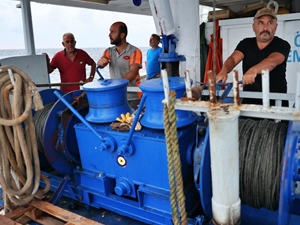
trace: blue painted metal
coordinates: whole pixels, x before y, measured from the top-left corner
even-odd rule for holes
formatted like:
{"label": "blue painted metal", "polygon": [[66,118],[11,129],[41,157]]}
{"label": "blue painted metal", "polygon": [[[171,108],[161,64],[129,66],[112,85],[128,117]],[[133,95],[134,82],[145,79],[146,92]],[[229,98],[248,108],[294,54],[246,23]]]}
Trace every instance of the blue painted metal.
{"label": "blue painted metal", "polygon": [[[50,89],[44,89],[40,91],[39,92],[40,95],[42,99],[43,105],[49,104],[50,103],[54,103],[58,100],[54,94],[52,93],[57,90],[62,95],[67,94],[64,91],[56,89],[52,89],[48,88]],[[32,110],[32,114],[34,117],[35,111],[35,110]]]}
{"label": "blue painted metal", "polygon": [[[63,200],[57,205],[61,207],[67,208],[71,211],[96,221],[100,222],[104,224],[119,225],[131,224],[132,225],[158,224],[165,225],[171,225],[171,217],[166,217],[165,213],[161,213],[156,210],[150,210],[145,206],[151,205],[151,202],[146,201],[139,207],[134,199],[126,198],[123,199],[117,195],[106,196],[106,198],[98,193],[91,189],[85,189],[81,187],[77,188],[75,182],[71,181],[68,185],[68,190],[63,194],[68,198],[63,198]],[[145,187],[144,189],[141,187],[140,195],[148,195],[150,200],[153,195],[153,199],[160,197],[155,195],[160,192],[158,192],[154,189],[150,187],[149,188]],[[50,178],[51,184],[51,190],[55,190],[55,189],[59,184],[62,179],[58,177],[51,174],[43,173]],[[71,210],[69,207],[71,203],[70,199],[78,199],[79,209]],[[93,206],[89,212],[85,207],[81,207],[82,203],[92,202],[90,201],[92,200],[94,207]],[[161,221],[157,223],[152,223],[147,220],[141,220],[146,216],[152,216],[152,220]],[[196,219],[190,218],[187,225],[195,225]],[[166,193],[161,192],[160,195],[165,195]],[[168,203],[162,202],[166,207],[167,204]],[[111,207],[105,207],[108,203]],[[129,213],[124,214],[127,210]],[[90,194],[91,190],[94,194]],[[44,186],[44,183],[41,184]]]}
{"label": "blue painted metal", "polygon": [[[50,103],[54,103],[58,100],[54,94],[53,93],[53,92],[58,89],[52,89],[48,88],[50,89],[44,89],[39,92],[40,95],[42,99],[43,105],[49,104]],[[46,170],[51,169],[51,166],[48,161],[44,153],[41,153],[45,150],[43,149],[39,149],[39,151],[38,151],[41,168],[41,169]],[[61,95],[67,94],[64,91],[60,90],[58,90]],[[32,115],[34,116],[36,112],[36,111],[32,109]]]}
{"label": "blue painted metal", "polygon": [[205,221],[205,220],[204,216],[197,216],[196,219],[197,220],[195,225],[203,225]]}
{"label": "blue painted metal", "polygon": [[127,99],[127,88],[128,80],[124,79],[107,79],[105,80],[94,81],[83,85],[83,88],[86,92],[89,104],[89,112],[85,117],[89,122],[98,123],[104,123],[116,121],[116,118],[120,116],[123,112],[125,114],[128,112],[132,112],[128,104]]}
{"label": "blue painted metal", "polygon": [[66,187],[70,180],[70,176],[69,175],[65,175],[61,182],[57,188],[52,195],[49,201],[51,203],[55,205],[59,202]]}
{"label": "blue painted metal", "polygon": [[280,196],[279,209],[278,224],[290,224],[290,219],[292,213],[300,215],[300,198],[299,194],[294,193],[297,186],[296,181],[300,182],[300,175],[299,156],[297,156],[298,152],[300,148],[300,121],[290,121],[289,125],[284,154],[282,172],[280,190]]}
{"label": "blue painted metal", "polygon": [[[145,115],[141,119],[141,124],[149,128],[158,129],[164,129],[163,114],[163,105],[162,100],[165,98],[164,95],[163,83],[161,78],[157,78],[159,79],[154,79],[143,82],[139,86],[143,93],[147,94]],[[176,122],[177,127],[181,127],[186,126],[194,122],[197,118],[197,114],[191,111],[175,110],[177,118],[177,124]],[[183,77],[168,77],[170,90],[175,90],[177,99],[184,96],[185,90],[185,82]]]}
{"label": "blue painted metal", "polygon": [[212,218],[212,203],[211,205],[212,191],[211,173],[210,162],[210,155],[209,132],[209,128],[206,126],[197,126],[197,131],[196,147],[194,151],[194,179],[195,185],[198,190],[200,194],[200,200],[204,213],[210,218]]}
{"label": "blue painted metal", "polygon": [[[277,211],[271,211],[264,208],[257,209],[249,206],[245,204],[241,204],[241,217],[242,225],[273,225],[277,224],[279,217],[279,212]],[[300,217],[294,214],[290,216],[290,219],[289,223],[281,223],[281,225],[299,225],[300,223]]]}
{"label": "blue painted metal", "polygon": [[[49,112],[43,131],[43,142],[44,150],[46,157],[48,161],[55,170],[63,174],[73,175],[73,169],[78,165],[80,161],[77,142],[74,141],[75,135],[75,131],[73,126],[80,121],[73,115],[65,117],[63,112],[67,109],[65,105],[59,100],[55,102],[55,103]],[[83,93],[83,91],[75,91],[67,93],[63,98],[70,103],[74,101],[72,100]],[[87,109],[86,105],[81,107],[76,110],[83,115],[87,114]],[[72,160],[73,157],[77,160]]]}
{"label": "blue painted metal", "polygon": [[97,147],[101,150],[106,150],[113,151],[115,148],[115,143],[113,139],[111,138],[103,138],[100,134],[96,132],[92,126],[81,116],[81,114],[76,111],[76,109],[71,106],[68,101],[63,98],[59,93],[55,91],[54,94],[65,104],[67,108],[71,110],[78,119],[83,123],[91,130],[93,134],[95,134],[97,138],[99,138],[102,143]]}
{"label": "blue painted metal", "polygon": [[[64,165],[75,177],[65,186],[64,195],[81,203],[98,208],[104,208],[148,224],[172,224],[167,162],[165,137],[163,129],[163,105],[161,101],[165,98],[161,79],[155,79],[141,83],[141,88],[144,94],[135,119],[137,119],[145,101],[146,108],[145,113],[141,119],[143,129],[138,132],[123,132],[112,130],[108,122],[97,123],[79,122],[73,123],[75,133],[71,140],[77,140],[81,164],[68,164]],[[208,224],[212,217],[211,202],[212,193],[211,180],[209,135],[207,123],[203,123],[204,118],[199,118],[195,113],[176,110],[180,155],[186,201],[186,210],[190,219],[189,224]],[[252,224],[275,224],[277,220],[279,224],[297,224],[300,220],[300,207],[299,196],[294,192],[295,182],[300,180],[300,159],[295,156],[299,148],[300,127],[299,122],[291,122],[286,144],[281,187],[279,212],[272,212],[263,208],[255,209],[243,204],[241,217],[243,225]],[[184,79],[177,77],[169,77],[170,90],[176,90],[179,99],[185,91]],[[51,181],[51,190],[55,191],[62,179],[48,174]],[[102,97],[102,92],[95,91],[95,99]],[[107,148],[107,142],[116,146],[112,149]],[[115,97],[117,99],[124,94],[121,90]],[[69,106],[70,100],[66,94],[66,104]],[[104,89],[112,84],[105,81]],[[102,108],[100,116],[108,109]],[[54,121],[56,128],[60,122]],[[74,109],[74,118],[78,113]],[[103,138],[95,138],[95,134]],[[56,115],[63,115],[56,111]],[[202,209],[198,209],[200,202]],[[111,92],[109,87],[106,92]],[[62,99],[58,100],[62,105]],[[59,112],[65,109],[59,108]],[[65,160],[64,154],[60,153]]]}
{"label": "blue painted metal", "polygon": [[[132,155],[123,154],[121,160],[118,152],[102,151],[95,148],[102,142],[92,137],[91,131],[82,123],[75,125],[76,134],[81,154],[81,167],[75,171],[75,178],[78,189],[83,190],[89,194],[83,194],[83,202],[96,207],[113,208],[114,211],[121,211],[125,215],[138,218],[141,221],[158,224],[171,224],[171,210],[169,198],[169,188],[167,160],[165,150],[166,146],[165,141],[165,136],[163,130],[155,130],[144,128],[139,132],[134,132],[131,141],[136,148]],[[196,123],[178,129],[179,145],[182,162],[183,180],[185,185],[186,203],[187,212],[193,212],[199,203],[197,191],[193,184],[193,168],[186,160],[187,149],[190,148],[190,144],[195,138]],[[113,138],[118,146],[122,146],[128,135],[128,132],[121,132],[112,130],[108,124],[93,124],[95,130],[104,136]],[[84,196],[90,196],[86,200]],[[132,203],[126,203],[129,199]]]}
{"label": "blue painted metal", "polygon": [[97,66],[96,71],[99,76],[98,82],[100,80],[104,80],[104,78],[101,74],[99,70],[99,69],[103,67],[100,66]]}
{"label": "blue painted metal", "polygon": [[140,6],[142,2],[142,0],[133,0],[133,4],[136,6]]}
{"label": "blue painted metal", "polygon": [[168,52],[166,53],[160,53],[159,59],[157,59],[161,62],[173,62],[184,61],[186,60],[184,56],[182,55],[177,55],[179,54],[175,52],[177,39],[174,35],[163,35],[161,41],[162,45],[162,49],[168,49]]}
{"label": "blue painted metal", "polygon": [[126,139],[125,144],[120,146],[118,149],[118,154],[121,155],[126,154],[130,155],[133,154],[134,147],[132,144],[130,148],[130,145],[131,139],[137,123],[139,119],[141,112],[144,106],[145,101],[147,96],[146,94],[143,94],[139,106],[135,115],[135,117],[131,127],[128,135]]}
{"label": "blue painted metal", "polygon": [[[233,98],[227,98],[227,97],[231,90],[233,86],[233,83],[221,83],[221,81],[216,85],[219,86],[227,86],[223,93],[222,94],[219,99],[222,103],[234,103]],[[239,81],[239,84],[243,83],[241,82],[243,81]]]}

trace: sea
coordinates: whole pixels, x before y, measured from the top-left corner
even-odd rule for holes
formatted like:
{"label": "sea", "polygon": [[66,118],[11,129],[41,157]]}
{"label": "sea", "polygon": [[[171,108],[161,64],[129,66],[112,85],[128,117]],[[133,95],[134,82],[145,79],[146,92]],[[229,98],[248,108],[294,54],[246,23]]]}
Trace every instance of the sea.
{"label": "sea", "polygon": [[[25,49],[0,49],[0,60],[4,58],[16,56],[21,56],[26,55],[26,53]],[[97,62],[106,48],[80,48],[82,49],[88,53],[93,60],[97,63]],[[38,55],[43,53],[47,53],[50,58],[51,59],[57,52],[62,50],[62,48],[50,48],[48,49],[36,49],[36,54]],[[140,74],[144,74],[146,73],[145,64],[147,53],[147,49],[148,51],[149,47],[139,47],[139,48],[142,52],[142,67],[144,67],[140,70]],[[50,75],[50,82],[53,83],[59,83],[60,81],[60,75],[58,69],[55,69]],[[109,77],[109,71],[108,66],[100,70],[101,75],[106,79],[110,78]],[[87,77],[89,76],[90,72],[90,66],[86,65],[86,71]],[[96,80],[100,78],[96,72],[94,80],[95,79]]]}

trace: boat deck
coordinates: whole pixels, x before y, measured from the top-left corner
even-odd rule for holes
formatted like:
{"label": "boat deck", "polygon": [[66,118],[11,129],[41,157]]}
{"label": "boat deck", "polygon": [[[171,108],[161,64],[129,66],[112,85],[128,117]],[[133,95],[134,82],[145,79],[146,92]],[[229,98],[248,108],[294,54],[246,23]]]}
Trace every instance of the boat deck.
{"label": "boat deck", "polygon": [[[21,207],[9,213],[4,216],[0,216],[0,224],[11,225],[27,224],[34,225],[83,225],[89,224],[90,225],[125,225],[143,225],[144,223],[134,220],[112,212],[104,209],[98,209],[91,207],[87,207],[71,201],[67,198],[63,197],[57,206],[56,206],[45,201],[37,200],[32,201],[28,207]],[[4,205],[3,198],[3,194],[1,186],[0,188],[0,206]],[[3,215],[4,210],[2,206],[1,214]]]}

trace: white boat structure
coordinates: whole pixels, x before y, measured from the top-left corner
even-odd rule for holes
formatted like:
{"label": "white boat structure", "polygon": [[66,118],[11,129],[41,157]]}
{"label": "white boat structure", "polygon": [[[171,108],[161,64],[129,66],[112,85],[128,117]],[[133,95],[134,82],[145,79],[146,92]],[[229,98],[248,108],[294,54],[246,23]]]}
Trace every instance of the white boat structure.
{"label": "white boat structure", "polygon": [[[203,90],[203,95],[209,96],[209,101],[200,100],[201,96],[192,99],[191,77],[194,87],[200,85],[200,57],[199,4],[215,7],[237,12],[261,5],[268,2],[233,0],[132,0],[21,0],[27,56],[2,59],[0,74],[21,73],[15,66],[25,71],[37,85],[48,81],[45,56],[35,54],[35,48],[31,17],[31,2],[122,12],[153,16],[158,34],[163,35],[164,47],[169,50],[161,58],[167,65],[167,70],[162,71],[162,78],[143,82],[140,87],[143,93],[140,106],[129,123],[126,118],[122,122],[130,124],[130,131],[114,130],[115,117],[131,112],[126,100],[126,91],[137,91],[137,89],[127,89],[127,81],[120,79],[111,79],[94,81],[83,86],[84,91],[64,93],[48,88],[41,89],[40,94],[46,111],[34,113],[35,123],[40,129],[37,134],[38,149],[45,154],[45,167],[48,161],[52,169],[42,167],[43,180],[39,183],[43,187],[49,187],[54,193],[50,201],[53,205],[63,196],[85,205],[109,210],[146,224],[273,224],[288,225],[299,224],[300,218],[300,36],[300,4],[296,1],[282,0],[276,2],[289,8],[291,13],[279,15],[277,35],[286,39],[292,45],[287,68],[288,94],[269,93],[269,71],[263,71],[263,93],[248,93],[240,91],[237,72],[233,73],[233,90],[226,96],[221,95],[226,91],[216,91],[212,72],[209,78],[209,90]],[[251,27],[252,17],[219,20],[223,42],[223,59],[227,58],[234,49],[238,41],[246,35],[253,36]],[[29,205],[67,222],[55,220],[54,224],[99,224],[88,220],[81,223],[78,218],[65,211],[58,216],[60,210],[42,201],[34,200]],[[263,105],[240,105],[239,97],[263,98]],[[12,202],[22,199],[24,192],[18,194],[3,187]],[[42,224],[41,213],[35,213],[28,209],[26,216]],[[0,218],[13,224],[15,210]],[[213,31],[213,23],[206,23],[207,40]],[[295,107],[280,107],[281,100],[289,100]],[[217,102],[217,98],[232,97],[232,103]],[[240,116],[267,119],[259,121],[241,119]],[[134,131],[139,119],[142,126],[141,131]],[[17,180],[12,189],[23,188]],[[276,99],[276,106],[270,106],[269,99]],[[0,176],[3,182],[11,175]],[[45,175],[50,181],[50,187],[45,180]],[[36,187],[32,191],[31,197],[36,194]],[[18,80],[12,74],[10,80]],[[169,73],[179,74],[173,78]],[[0,167],[4,172],[5,166]]]}

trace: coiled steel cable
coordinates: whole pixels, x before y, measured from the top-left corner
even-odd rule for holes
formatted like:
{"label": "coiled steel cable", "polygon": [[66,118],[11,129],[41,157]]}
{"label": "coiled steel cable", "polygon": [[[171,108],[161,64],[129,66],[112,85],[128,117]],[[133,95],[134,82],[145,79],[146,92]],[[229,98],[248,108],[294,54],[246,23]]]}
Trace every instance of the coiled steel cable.
{"label": "coiled steel cable", "polygon": [[275,122],[268,120],[260,120],[260,121],[249,119],[239,121],[239,127],[240,171],[240,193],[241,201],[253,207],[258,208],[264,207],[273,211],[278,209],[282,163],[283,156],[288,125],[286,122]]}
{"label": "coiled steel cable", "polygon": [[48,116],[49,112],[54,104],[53,102],[45,105],[44,104],[44,109],[40,110],[36,112],[33,118],[35,129],[36,136],[38,148],[39,151],[44,153],[43,138],[43,131],[46,120]]}

